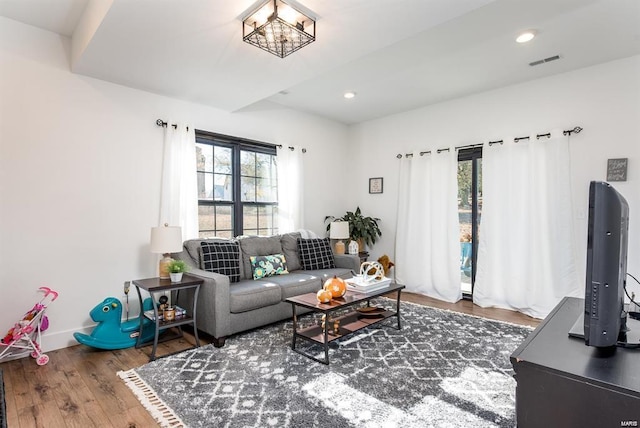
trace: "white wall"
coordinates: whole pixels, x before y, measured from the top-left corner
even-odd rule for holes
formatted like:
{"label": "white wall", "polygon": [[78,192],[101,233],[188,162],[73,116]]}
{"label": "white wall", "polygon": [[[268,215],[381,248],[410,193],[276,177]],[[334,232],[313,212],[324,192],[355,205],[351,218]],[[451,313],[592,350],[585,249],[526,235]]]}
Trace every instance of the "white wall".
{"label": "white wall", "polygon": [[[630,273],[640,275],[640,195],[638,191],[640,182],[640,56],[624,59],[426,107],[354,126],[350,131],[350,158],[359,160],[352,164],[355,170],[349,179],[358,185],[353,195],[353,205],[360,204],[365,214],[382,218],[383,237],[381,241],[373,247],[371,259],[377,259],[382,253],[390,254],[393,261],[398,177],[398,153],[478,143],[499,139],[506,136],[523,136],[555,129],[570,129],[578,125],[584,128],[583,132],[571,137],[571,147],[576,247],[578,271],[584,276],[586,257],[586,215],[589,180],[606,180],[606,162],[608,158],[629,158],[628,181],[612,183],[626,198],[630,205],[630,234],[628,268]],[[384,176],[384,189],[383,195],[368,195],[366,189],[368,177]],[[635,286],[636,293],[640,295],[640,287]]]}
{"label": "white wall", "polygon": [[[306,227],[319,233],[324,231],[323,216],[347,209],[345,194],[327,190],[343,188],[344,178],[339,172],[346,169],[346,126],[279,107],[265,106],[233,114],[204,106],[148,93],[74,74],[69,71],[70,39],[0,17],[0,259],[5,268],[0,270],[0,293],[3,309],[0,313],[1,335],[41,298],[36,288],[45,285],[60,292],[60,298],[49,307],[50,328],[44,339],[44,349],[54,349],[72,344],[72,333],[90,325],[89,311],[107,296],[122,297],[122,285],[125,280],[155,276],[157,257],[148,251],[150,228],[158,223],[163,129],[155,125],[156,119],[189,122],[199,129],[284,145],[300,145],[307,148],[305,156]],[[327,173],[327,165],[335,165],[331,174]]]}

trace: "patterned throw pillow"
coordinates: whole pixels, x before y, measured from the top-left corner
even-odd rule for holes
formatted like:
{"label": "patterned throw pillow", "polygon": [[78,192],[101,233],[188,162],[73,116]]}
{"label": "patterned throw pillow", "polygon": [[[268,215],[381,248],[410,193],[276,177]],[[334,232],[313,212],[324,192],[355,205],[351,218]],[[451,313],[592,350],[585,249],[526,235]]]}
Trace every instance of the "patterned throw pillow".
{"label": "patterned throw pillow", "polygon": [[240,278],[240,252],[238,242],[201,242],[201,265],[204,270],[225,275],[229,277],[231,283],[239,282]]}
{"label": "patterned throw pillow", "polygon": [[287,266],[285,256],[282,254],[274,254],[276,255],[258,256],[251,256],[250,261],[253,273],[253,280],[277,275],[288,274]]}
{"label": "patterned throw pillow", "polygon": [[298,241],[298,245],[302,267],[305,270],[314,270],[335,268],[335,262],[332,250],[331,250],[329,238],[319,239],[304,239],[300,238]]}

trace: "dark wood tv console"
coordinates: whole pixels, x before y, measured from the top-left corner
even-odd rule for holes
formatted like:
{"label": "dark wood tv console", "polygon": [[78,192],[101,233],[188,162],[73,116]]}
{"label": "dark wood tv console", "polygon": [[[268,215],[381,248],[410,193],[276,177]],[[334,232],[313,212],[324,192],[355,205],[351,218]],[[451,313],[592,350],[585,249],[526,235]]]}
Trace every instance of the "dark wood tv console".
{"label": "dark wood tv console", "polygon": [[518,428],[541,427],[600,427],[640,427],[640,349],[615,348],[612,353],[584,345],[584,340],[568,337],[568,332],[584,308],[584,299],[565,297],[548,316],[511,356],[516,382],[516,408]]}

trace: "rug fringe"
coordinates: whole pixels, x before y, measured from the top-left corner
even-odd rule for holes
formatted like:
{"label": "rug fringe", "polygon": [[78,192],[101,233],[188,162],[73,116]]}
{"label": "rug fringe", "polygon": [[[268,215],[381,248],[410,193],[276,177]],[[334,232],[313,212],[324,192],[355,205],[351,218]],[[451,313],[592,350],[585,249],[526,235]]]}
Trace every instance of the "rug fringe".
{"label": "rug fringe", "polygon": [[132,391],[144,407],[151,415],[162,427],[175,428],[187,428],[187,426],[163,400],[159,398],[153,389],[139,377],[135,369],[125,371],[118,371],[117,374]]}

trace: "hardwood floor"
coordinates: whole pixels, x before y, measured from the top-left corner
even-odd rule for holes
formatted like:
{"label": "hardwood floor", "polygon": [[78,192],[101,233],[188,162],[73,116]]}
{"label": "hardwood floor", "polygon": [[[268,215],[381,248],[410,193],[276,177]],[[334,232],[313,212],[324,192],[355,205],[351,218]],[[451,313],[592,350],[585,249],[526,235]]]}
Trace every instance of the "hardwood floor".
{"label": "hardwood floor", "polygon": [[[130,428],[158,426],[153,419],[116,374],[117,371],[138,367],[148,362],[149,347],[140,349],[131,348],[113,351],[100,351],[81,345],[46,353],[51,359],[46,366],[38,366],[31,357],[0,363],[4,375],[8,428],[43,427],[47,428],[66,427],[126,427]],[[451,310],[482,317],[536,327],[540,321],[519,313],[506,310],[481,308],[466,300],[451,304],[413,293],[403,293],[403,301]],[[193,336],[186,332],[185,337],[159,344],[158,356],[190,348],[194,342]],[[209,338],[200,336],[202,344],[210,343]]]}

